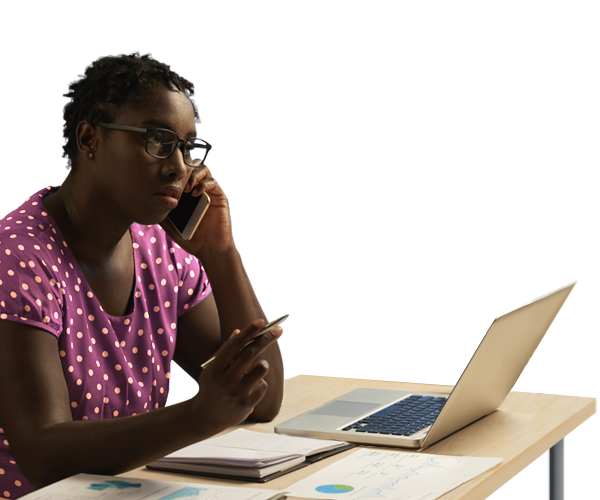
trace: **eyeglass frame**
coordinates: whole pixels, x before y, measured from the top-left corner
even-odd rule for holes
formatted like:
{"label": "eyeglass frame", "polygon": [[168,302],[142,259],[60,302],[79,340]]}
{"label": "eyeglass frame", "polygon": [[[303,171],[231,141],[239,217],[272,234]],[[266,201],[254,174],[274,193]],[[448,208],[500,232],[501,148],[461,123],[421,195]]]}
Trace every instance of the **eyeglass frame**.
{"label": "eyeglass frame", "polygon": [[[136,132],[145,134],[145,151],[151,156],[158,159],[166,159],[170,157],[176,149],[180,148],[179,143],[186,143],[192,139],[182,139],[172,130],[161,128],[142,128],[118,124],[101,122],[97,122],[92,125],[97,125],[110,130],[116,130]],[[173,134],[177,139],[176,145],[167,156],[158,156],[153,154],[148,151],[148,134],[153,131],[164,131]],[[206,154],[200,165],[191,165],[185,161],[185,154],[182,155],[185,164],[193,168],[198,168],[203,165],[209,152],[213,148],[210,144],[202,139],[198,139],[206,144]],[[195,138],[191,141],[194,141],[199,138]]]}

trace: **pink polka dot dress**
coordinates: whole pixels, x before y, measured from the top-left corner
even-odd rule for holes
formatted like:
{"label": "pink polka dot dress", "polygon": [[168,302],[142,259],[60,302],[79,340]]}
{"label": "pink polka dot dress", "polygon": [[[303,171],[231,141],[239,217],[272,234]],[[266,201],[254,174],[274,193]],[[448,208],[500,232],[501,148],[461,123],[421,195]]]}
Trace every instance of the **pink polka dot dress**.
{"label": "pink polka dot dress", "polygon": [[[178,317],[197,304],[210,292],[210,286],[204,270],[198,260],[173,243],[159,226],[131,225],[131,232],[135,265],[135,284],[132,313],[121,317],[111,316],[104,312],[65,242],[57,225],[45,209],[43,197],[58,188],[45,188],[32,196],[20,207],[0,220],[0,319],[6,321],[16,321],[48,332],[58,338],[57,345],[68,389],[73,420],[116,418],[143,413],[165,405],[168,393],[170,364],[175,350]],[[34,489],[15,461],[0,421],[0,497],[16,499]]]}

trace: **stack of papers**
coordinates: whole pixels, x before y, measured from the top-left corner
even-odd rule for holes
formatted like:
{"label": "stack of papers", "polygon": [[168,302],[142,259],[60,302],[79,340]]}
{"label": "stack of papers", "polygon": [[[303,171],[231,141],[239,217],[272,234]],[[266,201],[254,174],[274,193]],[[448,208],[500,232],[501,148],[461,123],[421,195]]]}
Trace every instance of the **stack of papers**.
{"label": "stack of papers", "polygon": [[96,475],[80,474],[63,480],[24,496],[23,500],[69,500],[92,499],[110,500],[127,497],[131,500],[175,500],[179,499],[212,500],[278,500],[284,495],[309,499],[330,500],[350,499],[407,500],[433,500],[462,484],[493,468],[501,462],[501,458],[456,457],[359,448],[356,452],[288,487],[285,492],[273,490],[148,480]]}
{"label": "stack of papers", "polygon": [[341,441],[306,438],[250,431],[243,429],[238,429],[223,436],[202,441],[179,450],[148,465],[149,469],[217,476],[219,477],[264,479],[277,473],[288,472],[306,462],[308,457],[322,458],[346,449],[353,446]]}

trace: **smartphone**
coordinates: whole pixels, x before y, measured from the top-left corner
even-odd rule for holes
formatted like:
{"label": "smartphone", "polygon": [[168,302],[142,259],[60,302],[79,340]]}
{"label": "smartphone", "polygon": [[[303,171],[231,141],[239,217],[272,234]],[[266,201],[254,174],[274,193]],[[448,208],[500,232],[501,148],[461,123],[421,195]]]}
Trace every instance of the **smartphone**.
{"label": "smartphone", "polygon": [[188,241],[193,235],[202,219],[209,207],[210,203],[210,198],[205,192],[199,196],[195,197],[188,193],[184,192],[179,200],[177,207],[170,211],[167,217],[181,236]]}

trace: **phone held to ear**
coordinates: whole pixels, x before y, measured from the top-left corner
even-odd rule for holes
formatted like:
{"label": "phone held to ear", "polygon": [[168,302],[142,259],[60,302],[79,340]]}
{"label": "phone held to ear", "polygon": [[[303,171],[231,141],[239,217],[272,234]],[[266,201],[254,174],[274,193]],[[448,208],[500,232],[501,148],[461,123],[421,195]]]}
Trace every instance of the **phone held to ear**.
{"label": "phone held to ear", "polygon": [[172,209],[167,217],[177,231],[185,240],[189,240],[193,235],[210,205],[210,198],[205,192],[199,196],[195,197],[188,193],[184,192],[181,197],[176,208]]}

